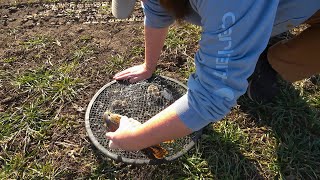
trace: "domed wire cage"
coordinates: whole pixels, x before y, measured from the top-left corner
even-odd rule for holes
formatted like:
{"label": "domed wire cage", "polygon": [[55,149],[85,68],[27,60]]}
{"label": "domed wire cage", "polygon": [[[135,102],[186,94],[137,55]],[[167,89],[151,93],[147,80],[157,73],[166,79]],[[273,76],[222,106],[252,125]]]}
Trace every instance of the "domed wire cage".
{"label": "domed wire cage", "polygon": [[192,148],[203,132],[201,130],[193,133],[185,137],[177,139],[171,142],[161,143],[160,146],[167,150],[168,154],[162,159],[151,158],[141,151],[136,151],[130,152],[122,150],[108,148],[109,140],[104,136],[107,131],[103,121],[103,115],[105,111],[108,111],[133,118],[143,123],[167,107],[186,93],[187,87],[182,83],[170,78],[162,76],[154,76],[149,79],[144,81],[132,84],[124,81],[112,81],[101,88],[94,96],[88,105],[85,117],[85,126],[90,139],[97,149],[110,158],[114,160],[130,164],[158,164],[172,161],[180,157]]}

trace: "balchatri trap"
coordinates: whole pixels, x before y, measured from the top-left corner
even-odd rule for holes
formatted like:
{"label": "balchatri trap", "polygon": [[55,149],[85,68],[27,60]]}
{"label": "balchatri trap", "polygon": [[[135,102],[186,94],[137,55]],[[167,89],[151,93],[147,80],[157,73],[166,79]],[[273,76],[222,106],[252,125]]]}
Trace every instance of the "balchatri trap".
{"label": "balchatri trap", "polygon": [[154,76],[147,80],[133,84],[120,81],[112,81],[101,88],[94,96],[90,102],[85,116],[86,129],[90,139],[97,148],[107,156],[112,159],[126,163],[133,164],[157,164],[174,160],[178,158],[192,148],[202,132],[199,131],[183,138],[178,139],[172,142],[161,143],[161,146],[167,150],[168,154],[162,159],[154,159],[147,156],[142,151],[128,152],[121,150],[108,149],[108,141],[105,137],[106,129],[102,119],[104,111],[110,111],[118,114],[127,116],[143,123],[170,105],[186,93],[187,87],[182,83],[170,78],[161,76]]}

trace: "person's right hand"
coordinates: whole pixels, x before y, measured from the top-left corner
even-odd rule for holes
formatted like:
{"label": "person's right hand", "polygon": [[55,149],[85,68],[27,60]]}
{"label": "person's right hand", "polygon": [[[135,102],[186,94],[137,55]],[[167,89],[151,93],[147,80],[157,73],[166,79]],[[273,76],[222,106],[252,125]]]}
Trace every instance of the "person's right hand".
{"label": "person's right hand", "polygon": [[[130,136],[132,130],[137,127],[141,125],[142,124],[138,121],[133,119],[134,118],[129,118],[126,116],[122,116],[119,123],[119,128],[114,132],[110,132],[106,133],[106,136],[109,140],[110,138],[109,144],[109,148],[112,149],[117,149],[132,150],[136,150],[140,149],[134,146],[138,143],[135,143],[131,141],[131,145],[127,142],[126,144],[126,137]],[[122,141],[117,140],[117,135],[123,138]]]}
{"label": "person's right hand", "polygon": [[116,80],[127,80],[131,83],[133,83],[146,79],[150,78],[152,76],[153,70],[148,69],[145,64],[141,64],[141,65],[134,66],[118,73],[113,77]]}

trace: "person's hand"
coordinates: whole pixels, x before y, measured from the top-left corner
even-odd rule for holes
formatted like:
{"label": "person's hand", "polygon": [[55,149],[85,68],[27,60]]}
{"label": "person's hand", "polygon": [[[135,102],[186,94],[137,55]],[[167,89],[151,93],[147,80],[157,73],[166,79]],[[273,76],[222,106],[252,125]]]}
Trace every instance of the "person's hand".
{"label": "person's hand", "polygon": [[138,143],[133,141],[131,138],[133,134],[134,128],[141,125],[142,124],[138,121],[131,118],[129,118],[126,116],[122,116],[122,117],[120,120],[120,124],[118,129],[114,132],[110,132],[106,133],[106,137],[110,140],[109,143],[109,148],[112,149],[121,149],[129,151],[138,150],[140,149]]}
{"label": "person's hand", "polygon": [[141,64],[141,65],[134,66],[118,73],[113,77],[116,80],[127,80],[131,83],[134,83],[142,80],[147,79],[151,77],[154,70],[148,69],[145,64]]}

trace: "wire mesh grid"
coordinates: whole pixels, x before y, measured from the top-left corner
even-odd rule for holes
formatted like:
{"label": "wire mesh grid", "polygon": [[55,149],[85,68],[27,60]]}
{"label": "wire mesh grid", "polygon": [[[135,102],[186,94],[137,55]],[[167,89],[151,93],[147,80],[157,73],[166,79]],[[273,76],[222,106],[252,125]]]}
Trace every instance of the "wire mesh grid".
{"label": "wire mesh grid", "polygon": [[177,139],[170,143],[161,143],[161,146],[166,149],[168,153],[165,158],[160,160],[156,159],[150,159],[144,154],[141,151],[129,152],[121,150],[108,149],[108,141],[105,137],[106,129],[103,120],[103,112],[108,111],[127,116],[143,123],[167,107],[186,93],[187,89],[186,86],[179,82],[170,78],[161,76],[155,76],[147,80],[134,84],[130,84],[125,82],[113,81],[101,88],[92,99],[87,109],[86,116],[86,128],[90,138],[94,145],[107,156],[115,160],[133,164],[156,164],[174,160],[181,156],[186,152],[193,147],[196,141],[201,136],[201,130],[183,138]]}

